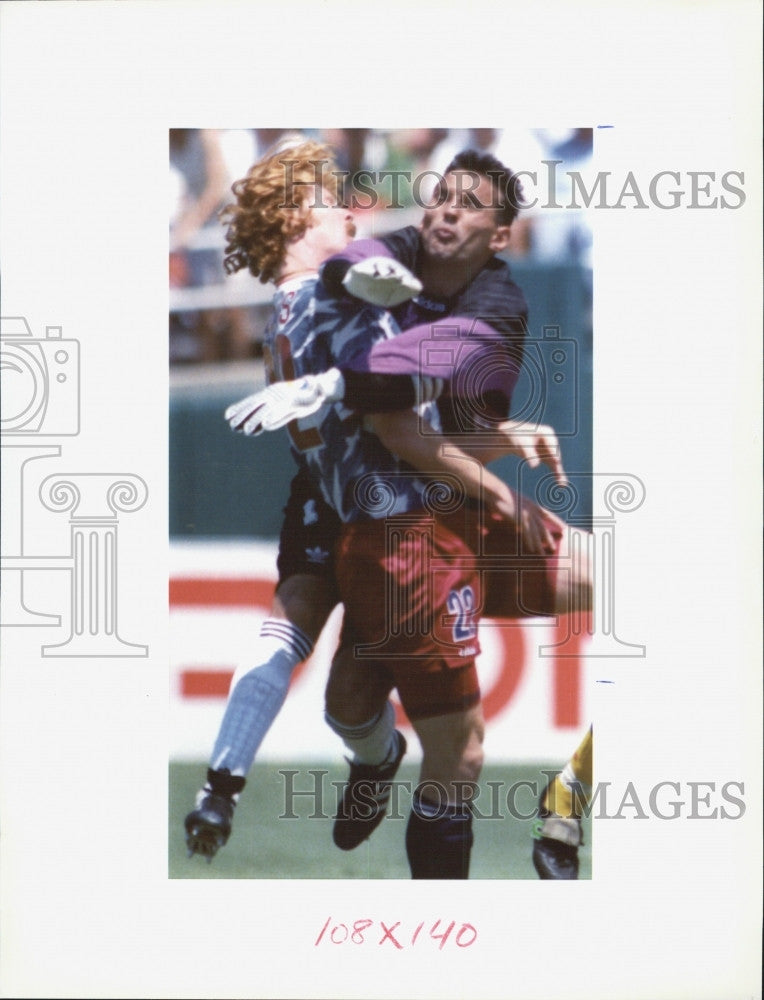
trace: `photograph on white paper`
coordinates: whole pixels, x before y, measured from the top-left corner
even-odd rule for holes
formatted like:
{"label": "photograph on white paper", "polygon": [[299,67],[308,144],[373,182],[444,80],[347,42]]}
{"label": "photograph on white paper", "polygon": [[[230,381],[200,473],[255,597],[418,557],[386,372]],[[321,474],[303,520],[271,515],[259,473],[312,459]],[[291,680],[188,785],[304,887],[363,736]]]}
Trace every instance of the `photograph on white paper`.
{"label": "photograph on white paper", "polygon": [[[170,603],[172,644],[169,855],[173,878],[459,878],[575,879],[591,877],[592,731],[590,685],[598,683],[597,657],[644,656],[643,646],[617,636],[612,601],[613,541],[617,520],[639,507],[645,491],[637,476],[592,476],[592,225],[586,195],[594,160],[594,129],[254,129],[170,131]],[[593,614],[597,576],[602,613]]]}

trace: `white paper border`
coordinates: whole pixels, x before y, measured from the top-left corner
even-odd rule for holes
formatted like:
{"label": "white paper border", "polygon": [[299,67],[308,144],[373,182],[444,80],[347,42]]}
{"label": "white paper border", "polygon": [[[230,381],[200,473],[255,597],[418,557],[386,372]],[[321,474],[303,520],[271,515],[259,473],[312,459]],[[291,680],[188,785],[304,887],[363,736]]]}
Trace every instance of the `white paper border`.
{"label": "white paper border", "polygon": [[[758,427],[760,297],[759,6],[752,3],[457,5],[292,4],[279,8],[240,3],[4,3],[2,7],[2,226],[3,314],[24,314],[35,332],[56,324],[83,345],[83,413],[88,433],[66,444],[72,469],[137,473],[151,491],[140,525],[141,569],[121,594],[124,635],[143,635],[152,652],[144,661],[29,662],[17,630],[3,635],[3,988],[6,996],[148,997],[321,996],[701,998],[753,997],[759,981],[760,677]],[[169,126],[502,124],[511,115],[515,124],[614,124],[615,157],[632,170],[745,170],[747,203],[741,211],[610,213],[596,233],[596,466],[631,471],[645,480],[649,497],[637,528],[626,524],[619,540],[624,624],[651,650],[644,667],[626,667],[598,718],[598,768],[634,775],[634,781],[746,780],[747,814],[741,822],[601,822],[593,882],[565,887],[536,883],[437,884],[168,882],[165,857],[166,667],[166,134]],[[345,948],[341,961],[312,947],[328,913],[411,923],[452,915],[480,926],[479,946],[422,962],[420,953]]]}

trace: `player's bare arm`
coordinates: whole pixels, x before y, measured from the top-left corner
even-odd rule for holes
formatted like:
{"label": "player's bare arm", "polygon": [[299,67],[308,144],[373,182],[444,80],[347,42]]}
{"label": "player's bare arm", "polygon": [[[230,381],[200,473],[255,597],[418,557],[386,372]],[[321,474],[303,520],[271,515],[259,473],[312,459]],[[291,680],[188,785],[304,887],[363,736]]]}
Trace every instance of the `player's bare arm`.
{"label": "player's bare arm", "polygon": [[[293,420],[311,416],[324,406],[344,398],[344,386],[339,369],[331,369],[321,375],[276,383],[233,404],[225,412],[225,418],[233,430],[251,436],[281,428]],[[462,449],[477,458],[484,464],[507,455],[514,455],[528,462],[534,468],[542,464],[548,465],[559,485],[567,485],[567,480],[561,460],[559,443],[553,428],[545,425],[528,425],[507,419],[469,442],[459,441]]]}
{"label": "player's bare arm", "polygon": [[517,507],[513,493],[499,477],[482,466],[476,458],[468,454],[447,438],[435,432],[433,428],[413,411],[401,411],[390,413],[374,414],[367,416],[367,423],[389,450],[419,470],[434,478],[441,474],[456,476],[468,496],[485,504],[488,510],[501,517],[514,520],[517,516]]}
{"label": "player's bare arm", "polygon": [[484,464],[508,455],[513,455],[527,462],[533,469],[545,464],[552,472],[558,485],[565,486],[568,482],[561,458],[561,450],[556,433],[551,426],[526,424],[507,419],[484,433],[477,432],[471,436],[472,440],[460,442],[464,451],[478,458]]}
{"label": "player's bare arm", "polygon": [[[514,522],[521,535],[524,552],[542,554],[555,551],[555,542],[552,532],[555,526],[562,533],[566,528],[565,523],[551,513],[533,504],[526,504],[497,476],[481,464],[487,458],[476,448],[474,456],[447,437],[438,433],[413,411],[373,414],[366,420],[386,447],[411,465],[433,477],[441,474],[456,475],[468,496],[483,503],[489,516]],[[492,458],[507,453],[506,448],[493,453]]]}

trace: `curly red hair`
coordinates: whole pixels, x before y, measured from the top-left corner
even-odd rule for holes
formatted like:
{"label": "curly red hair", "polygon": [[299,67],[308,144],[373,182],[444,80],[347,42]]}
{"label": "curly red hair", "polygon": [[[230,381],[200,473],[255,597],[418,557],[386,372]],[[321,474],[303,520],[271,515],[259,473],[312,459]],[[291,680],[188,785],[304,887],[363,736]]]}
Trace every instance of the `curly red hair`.
{"label": "curly red hair", "polygon": [[228,275],[245,268],[263,284],[276,277],[285,257],[287,244],[301,236],[310,225],[309,189],[324,191],[334,199],[339,199],[339,186],[331,152],[327,146],[310,139],[296,145],[280,146],[252,166],[243,178],[234,182],[231,188],[236,200],[221,211],[220,219],[228,224],[224,263]]}

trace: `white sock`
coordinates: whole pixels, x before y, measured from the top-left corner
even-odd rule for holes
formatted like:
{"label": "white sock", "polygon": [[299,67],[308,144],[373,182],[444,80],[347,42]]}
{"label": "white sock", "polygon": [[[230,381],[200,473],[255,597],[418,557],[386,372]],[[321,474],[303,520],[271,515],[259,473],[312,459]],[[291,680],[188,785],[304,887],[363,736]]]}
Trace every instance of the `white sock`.
{"label": "white sock", "polygon": [[310,655],[314,644],[298,627],[284,620],[269,619],[262,626],[258,643],[259,662],[256,666],[237,670],[232,680],[225,712],[212,753],[210,767],[215,770],[227,768],[232,774],[246,776],[253,763],[255,755],[284,702],[295,667]]}
{"label": "white sock", "polygon": [[341,737],[345,745],[353,756],[353,762],[379,766],[390,762],[394,759],[398,746],[397,738],[395,734],[395,712],[392,703],[388,701],[378,716],[366,723],[355,726],[347,726],[326,713],[325,717],[328,725]]}

